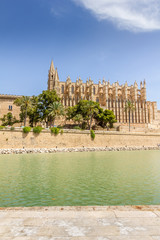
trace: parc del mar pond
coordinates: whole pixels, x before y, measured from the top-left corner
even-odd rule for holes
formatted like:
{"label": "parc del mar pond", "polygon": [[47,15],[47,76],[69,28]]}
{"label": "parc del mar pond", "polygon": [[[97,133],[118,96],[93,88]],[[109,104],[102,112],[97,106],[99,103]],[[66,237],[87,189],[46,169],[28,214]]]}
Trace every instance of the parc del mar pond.
{"label": "parc del mar pond", "polygon": [[67,153],[46,154],[0,155],[0,207],[33,206],[77,206],[134,205],[147,205],[160,204],[160,151],[155,151],[97,152]]}

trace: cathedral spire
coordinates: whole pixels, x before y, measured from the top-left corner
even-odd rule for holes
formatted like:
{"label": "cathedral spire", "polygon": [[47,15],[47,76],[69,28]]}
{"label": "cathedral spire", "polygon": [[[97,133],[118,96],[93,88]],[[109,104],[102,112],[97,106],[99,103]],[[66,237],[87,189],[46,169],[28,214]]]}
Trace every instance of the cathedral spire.
{"label": "cathedral spire", "polygon": [[51,62],[50,71],[53,71],[51,72],[55,71],[53,60]]}

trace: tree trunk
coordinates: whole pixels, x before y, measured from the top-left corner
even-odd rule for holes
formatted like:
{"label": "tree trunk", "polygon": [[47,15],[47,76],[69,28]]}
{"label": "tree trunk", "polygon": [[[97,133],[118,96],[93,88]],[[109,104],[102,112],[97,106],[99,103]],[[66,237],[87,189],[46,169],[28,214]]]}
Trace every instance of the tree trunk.
{"label": "tree trunk", "polygon": [[27,106],[26,108],[24,121],[24,128],[26,125],[27,113]]}
{"label": "tree trunk", "polygon": [[130,131],[130,109],[129,111],[129,133]]}
{"label": "tree trunk", "polygon": [[92,122],[92,116],[91,114],[90,123],[89,130],[91,130]]}
{"label": "tree trunk", "polygon": [[55,117],[53,120],[53,128],[55,124]]}

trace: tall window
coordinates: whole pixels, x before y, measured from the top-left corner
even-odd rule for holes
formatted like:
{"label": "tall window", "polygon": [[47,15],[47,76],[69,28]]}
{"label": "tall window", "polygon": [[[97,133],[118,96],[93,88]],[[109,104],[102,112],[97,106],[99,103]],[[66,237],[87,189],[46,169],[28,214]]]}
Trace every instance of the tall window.
{"label": "tall window", "polygon": [[9,110],[12,110],[12,106],[10,104],[9,106]]}
{"label": "tall window", "polygon": [[93,94],[95,95],[96,90],[94,86],[93,89]]}
{"label": "tall window", "polygon": [[64,92],[64,85],[62,85],[61,89],[62,95]]}
{"label": "tall window", "polygon": [[85,88],[84,90],[84,85],[82,88],[83,93],[84,95]]}
{"label": "tall window", "polygon": [[72,94],[74,94],[74,86],[72,86]]}
{"label": "tall window", "polygon": [[99,103],[99,98],[96,98],[96,102]]}

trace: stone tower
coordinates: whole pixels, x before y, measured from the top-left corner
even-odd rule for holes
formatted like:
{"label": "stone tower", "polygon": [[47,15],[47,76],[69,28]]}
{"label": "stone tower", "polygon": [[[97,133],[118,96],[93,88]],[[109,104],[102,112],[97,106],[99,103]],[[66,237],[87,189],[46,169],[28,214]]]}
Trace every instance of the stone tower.
{"label": "stone tower", "polygon": [[57,68],[55,69],[54,67],[53,60],[52,60],[48,76],[48,90],[56,90],[57,94],[60,94],[60,85],[58,73]]}

